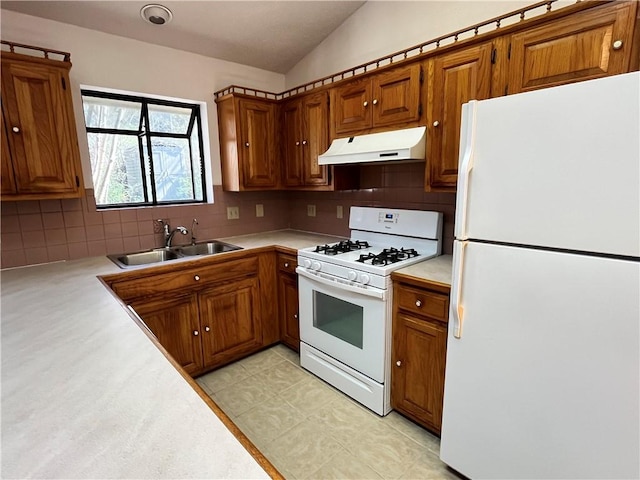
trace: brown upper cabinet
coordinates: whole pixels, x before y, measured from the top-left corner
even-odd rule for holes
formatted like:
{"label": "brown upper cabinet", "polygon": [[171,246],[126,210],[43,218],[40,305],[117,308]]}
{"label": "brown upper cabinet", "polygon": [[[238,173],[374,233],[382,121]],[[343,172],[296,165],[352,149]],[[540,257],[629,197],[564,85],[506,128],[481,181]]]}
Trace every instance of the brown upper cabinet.
{"label": "brown upper cabinet", "polygon": [[455,187],[457,180],[459,145],[459,137],[462,105],[472,99],[479,100],[489,98],[491,94],[491,71],[492,43],[471,46],[442,55],[428,61],[429,77],[427,84],[428,111],[427,120],[427,155],[426,185],[433,187]]}
{"label": "brown upper cabinet", "polygon": [[2,80],[2,200],[17,200],[78,197],[82,195],[81,168],[76,128],[70,89],[69,74],[71,63],[12,53],[3,51],[1,60]]}
{"label": "brown upper cabinet", "polygon": [[590,10],[554,21],[539,27],[520,32],[511,36],[508,82],[508,94],[517,93],[547,87],[623,73],[629,71],[632,54],[633,29],[636,18],[637,2],[619,2],[605,8]]}
{"label": "brown upper cabinet", "polygon": [[227,191],[263,190],[278,188],[279,167],[277,142],[278,128],[277,104],[273,101],[235,95],[228,95],[217,100],[219,134],[223,188]]}
{"label": "brown upper cabinet", "polygon": [[327,150],[329,142],[329,103],[327,91],[306,95],[301,98],[289,100],[281,106],[282,122],[282,183],[287,187],[328,187],[330,183],[328,167],[318,165],[318,156]]}
{"label": "brown upper cabinet", "polygon": [[378,129],[387,129],[391,126],[396,127],[407,127],[418,124],[422,114],[422,110],[420,98],[422,73],[422,68],[420,64],[413,64],[401,67],[393,68],[366,78],[350,81],[332,90],[332,138],[343,137],[348,134],[363,133]]}

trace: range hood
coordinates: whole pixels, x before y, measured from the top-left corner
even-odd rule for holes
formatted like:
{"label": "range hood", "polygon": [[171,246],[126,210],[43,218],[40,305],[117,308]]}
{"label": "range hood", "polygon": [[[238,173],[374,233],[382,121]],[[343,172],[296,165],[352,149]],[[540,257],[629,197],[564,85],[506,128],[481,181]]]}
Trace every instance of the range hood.
{"label": "range hood", "polygon": [[318,165],[358,164],[419,161],[425,161],[425,148],[426,126],[371,134],[335,139],[325,153],[318,156]]}

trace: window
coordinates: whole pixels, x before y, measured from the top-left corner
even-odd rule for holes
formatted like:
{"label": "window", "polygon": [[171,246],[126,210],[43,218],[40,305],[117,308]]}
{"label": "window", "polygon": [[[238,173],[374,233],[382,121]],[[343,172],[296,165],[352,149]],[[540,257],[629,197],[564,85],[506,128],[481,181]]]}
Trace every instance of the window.
{"label": "window", "polygon": [[82,97],[96,203],[98,208],[206,202],[205,175],[203,164],[203,147],[200,104],[188,103],[82,89]]}

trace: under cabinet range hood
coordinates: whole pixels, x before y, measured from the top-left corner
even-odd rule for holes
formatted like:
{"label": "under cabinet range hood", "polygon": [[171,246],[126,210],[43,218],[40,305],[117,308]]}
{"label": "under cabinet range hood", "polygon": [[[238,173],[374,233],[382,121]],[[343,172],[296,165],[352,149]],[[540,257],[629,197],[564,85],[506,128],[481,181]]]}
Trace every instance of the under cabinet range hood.
{"label": "under cabinet range hood", "polygon": [[371,134],[335,139],[325,153],[318,156],[318,165],[358,164],[421,161],[425,161],[425,148],[426,126]]}

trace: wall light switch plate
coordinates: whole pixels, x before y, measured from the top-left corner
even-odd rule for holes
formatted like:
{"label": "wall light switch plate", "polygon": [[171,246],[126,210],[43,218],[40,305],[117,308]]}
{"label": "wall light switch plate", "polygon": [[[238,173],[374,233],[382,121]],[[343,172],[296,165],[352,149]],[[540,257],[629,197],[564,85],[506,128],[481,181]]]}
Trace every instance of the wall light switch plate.
{"label": "wall light switch plate", "polygon": [[264,217],[264,209],[263,204],[256,204],[256,217]]}
{"label": "wall light switch plate", "polygon": [[343,207],[342,205],[338,205],[337,207],[336,214],[338,219],[342,219],[343,217]]}
{"label": "wall light switch plate", "polygon": [[311,217],[315,217],[316,215],[316,206],[314,205],[307,205],[307,215]]}
{"label": "wall light switch plate", "polygon": [[239,219],[239,207],[227,207],[227,219],[231,220],[234,219]]}

